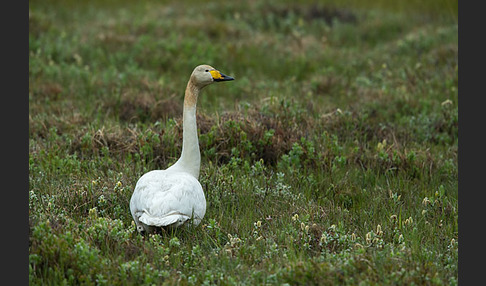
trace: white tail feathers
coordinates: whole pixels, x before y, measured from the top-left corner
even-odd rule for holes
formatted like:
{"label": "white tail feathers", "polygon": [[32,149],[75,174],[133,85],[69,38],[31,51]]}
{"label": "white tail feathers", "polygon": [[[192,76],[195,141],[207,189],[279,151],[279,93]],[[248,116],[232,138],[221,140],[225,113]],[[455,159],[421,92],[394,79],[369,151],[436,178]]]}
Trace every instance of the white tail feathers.
{"label": "white tail feathers", "polygon": [[190,219],[190,217],[186,215],[179,213],[170,213],[162,217],[153,217],[146,213],[144,213],[139,217],[139,221],[147,225],[155,226],[160,227],[170,226],[177,227],[183,224],[188,220]]}

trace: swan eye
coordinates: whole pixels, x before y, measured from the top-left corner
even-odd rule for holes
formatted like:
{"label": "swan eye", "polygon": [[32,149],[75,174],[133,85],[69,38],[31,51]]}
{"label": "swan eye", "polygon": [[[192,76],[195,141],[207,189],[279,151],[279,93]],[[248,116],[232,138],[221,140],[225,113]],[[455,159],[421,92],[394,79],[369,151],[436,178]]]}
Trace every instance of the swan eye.
{"label": "swan eye", "polygon": [[205,72],[209,72],[208,68],[207,70],[206,68]]}

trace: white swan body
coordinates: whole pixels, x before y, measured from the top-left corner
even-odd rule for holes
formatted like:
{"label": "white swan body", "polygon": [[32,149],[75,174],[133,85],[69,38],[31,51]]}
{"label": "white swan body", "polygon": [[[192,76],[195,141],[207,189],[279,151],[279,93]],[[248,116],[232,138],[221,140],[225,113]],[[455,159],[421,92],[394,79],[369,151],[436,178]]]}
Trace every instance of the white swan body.
{"label": "white swan body", "polygon": [[130,210],[138,231],[151,233],[156,229],[162,227],[179,227],[189,221],[194,225],[198,225],[204,217],[206,210],[206,199],[201,185],[198,180],[200,168],[200,155],[197,131],[196,114],[196,105],[198,96],[202,88],[214,82],[233,80],[233,77],[226,76],[208,65],[201,65],[195,68],[187,84],[184,100],[183,121],[183,144],[181,156],[175,164],[165,170],[154,170],[146,173],[138,180],[130,201]]}
{"label": "white swan body", "polygon": [[[130,202],[130,205],[134,219],[139,221],[137,228],[140,231],[152,232],[151,226],[172,226],[177,227],[184,224],[188,219],[193,218],[193,224],[197,226],[204,216],[206,209],[206,202],[202,187],[195,177],[185,172],[172,172],[168,170],[155,170],[147,173],[142,176],[137,183],[135,191]],[[140,222],[146,225],[140,224]]]}

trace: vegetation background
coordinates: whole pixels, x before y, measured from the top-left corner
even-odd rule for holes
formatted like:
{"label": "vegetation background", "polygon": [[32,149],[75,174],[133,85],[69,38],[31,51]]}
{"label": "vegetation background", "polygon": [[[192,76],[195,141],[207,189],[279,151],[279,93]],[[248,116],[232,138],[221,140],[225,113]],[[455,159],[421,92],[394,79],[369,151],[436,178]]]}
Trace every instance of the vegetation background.
{"label": "vegetation background", "polygon": [[[29,281],[31,285],[119,285],[214,284],[365,285],[376,284],[457,285],[458,272],[458,176],[457,159],[458,137],[458,46],[457,1],[217,1],[64,1],[29,1]],[[206,215],[201,226],[143,238],[136,232],[129,210],[129,202],[135,183],[142,174],[153,169],[164,169],[178,160],[182,142],[182,101],[186,82],[195,65],[209,63],[237,80],[207,87],[198,101],[198,122],[202,159],[201,180],[208,202]]]}

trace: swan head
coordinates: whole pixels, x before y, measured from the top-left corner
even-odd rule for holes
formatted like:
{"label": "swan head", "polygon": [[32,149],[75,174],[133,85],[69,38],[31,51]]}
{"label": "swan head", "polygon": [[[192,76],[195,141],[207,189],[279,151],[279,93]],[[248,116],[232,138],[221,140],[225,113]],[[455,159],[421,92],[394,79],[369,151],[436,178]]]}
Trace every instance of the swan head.
{"label": "swan head", "polygon": [[219,71],[212,67],[208,65],[198,65],[194,70],[191,76],[192,79],[195,84],[201,88],[206,86],[215,82],[226,81],[234,80],[234,78],[223,74]]}

